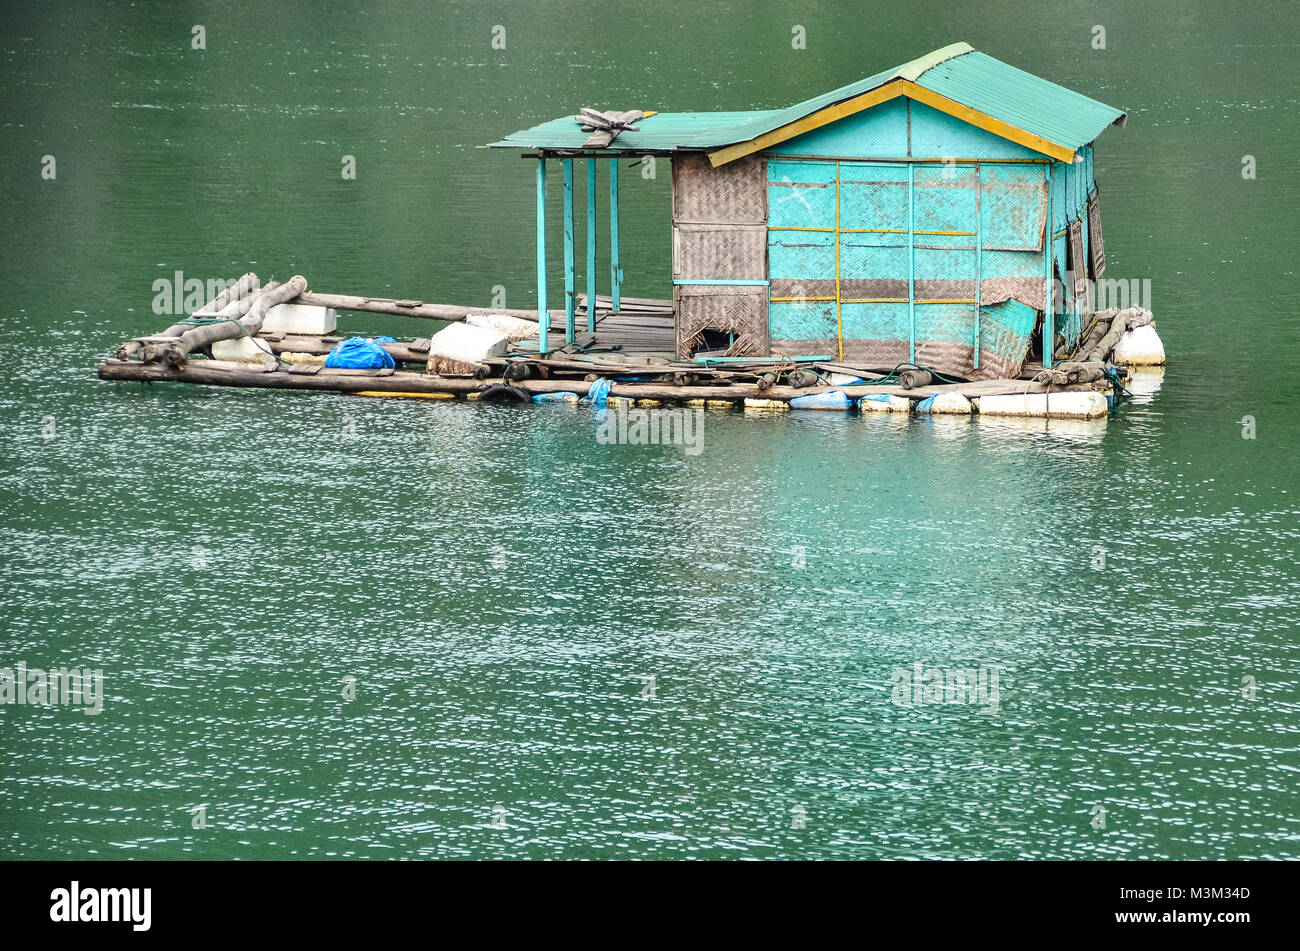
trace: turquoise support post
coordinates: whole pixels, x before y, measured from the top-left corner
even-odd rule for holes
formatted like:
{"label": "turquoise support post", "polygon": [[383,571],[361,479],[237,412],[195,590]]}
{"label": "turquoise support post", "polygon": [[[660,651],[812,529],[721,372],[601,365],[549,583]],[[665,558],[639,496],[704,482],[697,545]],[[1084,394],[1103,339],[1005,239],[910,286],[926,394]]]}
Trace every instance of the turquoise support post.
{"label": "turquoise support post", "polygon": [[980,359],[981,313],[980,314],[982,283],[982,222],[981,191],[982,185],[980,164],[975,162],[975,177],[976,199],[975,205],[976,229],[975,305],[973,347],[973,369],[979,369]]}
{"label": "turquoise support post", "polygon": [[562,160],[563,176],[563,228],[565,307],[565,343],[574,343],[576,338],[575,315],[576,308],[575,273],[574,197],[573,163],[571,157]]}
{"label": "turquoise support post", "polygon": [[909,362],[915,363],[916,335],[915,310],[915,260],[914,256],[915,244],[914,219],[914,164],[909,164],[908,219],[908,260],[909,308]]}
{"label": "turquoise support post", "polygon": [[546,174],[545,159],[539,155],[536,180],[537,186],[537,287],[539,330],[538,349],[543,354],[548,351],[549,314],[547,306],[546,259],[546,231],[545,208]]}
{"label": "turquoise support post", "polygon": [[617,157],[610,159],[609,197],[611,281],[612,313],[618,313],[620,309],[622,271],[619,259],[619,224],[618,201],[618,172]]}
{"label": "turquoise support post", "polygon": [[596,234],[597,221],[596,200],[596,159],[590,157],[587,161],[587,241],[586,264],[587,320],[587,331],[594,333],[596,329]]}
{"label": "turquoise support post", "polygon": [[1044,235],[1044,248],[1046,276],[1045,281],[1045,302],[1043,341],[1043,366],[1049,370],[1053,365],[1054,335],[1054,304],[1052,263],[1052,221],[1050,200],[1051,194],[1052,164],[1048,163],[1045,167],[1048,193],[1048,212],[1045,216]]}

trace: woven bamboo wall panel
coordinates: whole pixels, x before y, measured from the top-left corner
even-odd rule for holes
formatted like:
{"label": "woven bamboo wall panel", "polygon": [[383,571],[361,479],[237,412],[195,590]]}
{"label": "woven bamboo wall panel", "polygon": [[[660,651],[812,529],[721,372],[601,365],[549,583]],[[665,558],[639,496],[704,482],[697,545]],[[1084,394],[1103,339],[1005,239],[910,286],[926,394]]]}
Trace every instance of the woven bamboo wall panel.
{"label": "woven bamboo wall panel", "polygon": [[1089,232],[1089,241],[1092,269],[1092,276],[1094,280],[1103,274],[1105,267],[1105,256],[1102,231],[1099,211],[1098,194],[1095,189],[1088,197],[1086,208]]}
{"label": "woven bamboo wall panel", "polygon": [[1069,223],[1068,228],[1068,269],[1073,275],[1073,286],[1071,290],[1071,297],[1076,300],[1085,298],[1087,291],[1088,280],[1087,276],[1088,266],[1084,256],[1083,239],[1083,223],[1077,220]]}
{"label": "woven bamboo wall panel", "polygon": [[749,156],[714,169],[704,155],[679,155],[672,159],[673,178],[674,222],[709,222],[743,224],[765,224],[767,219],[766,165],[763,159]]}
{"label": "woven bamboo wall panel", "polygon": [[684,359],[689,357],[692,350],[701,348],[704,344],[703,332],[707,329],[735,334],[735,341],[726,352],[731,356],[762,356],[768,353],[766,287],[710,287],[698,286],[681,286],[676,289],[676,324],[677,356]]}
{"label": "woven bamboo wall panel", "polygon": [[674,278],[680,280],[764,280],[766,276],[766,230],[763,225],[677,224],[674,228]]}

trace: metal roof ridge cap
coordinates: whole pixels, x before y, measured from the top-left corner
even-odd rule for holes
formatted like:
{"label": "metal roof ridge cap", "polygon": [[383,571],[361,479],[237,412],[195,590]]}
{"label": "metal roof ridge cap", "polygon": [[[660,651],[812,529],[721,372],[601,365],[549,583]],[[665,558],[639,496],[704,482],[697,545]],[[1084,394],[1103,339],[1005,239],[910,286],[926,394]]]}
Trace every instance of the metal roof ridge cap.
{"label": "metal roof ridge cap", "polygon": [[923,74],[938,65],[946,61],[971,52],[975,52],[974,48],[965,42],[958,42],[936,50],[901,66],[895,73],[895,77],[905,79],[914,82]]}

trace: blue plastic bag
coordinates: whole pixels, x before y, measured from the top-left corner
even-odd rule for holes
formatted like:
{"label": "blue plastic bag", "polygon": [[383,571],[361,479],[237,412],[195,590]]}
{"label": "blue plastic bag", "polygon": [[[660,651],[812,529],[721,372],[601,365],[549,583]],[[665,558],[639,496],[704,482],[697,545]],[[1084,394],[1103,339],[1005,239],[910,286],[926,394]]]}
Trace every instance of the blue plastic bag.
{"label": "blue plastic bag", "polygon": [[851,408],[853,404],[853,400],[840,390],[834,390],[826,392],[800,396],[790,399],[791,408],[806,409],[839,410]]}
{"label": "blue plastic bag", "polygon": [[332,349],[324,363],[327,368],[375,369],[396,367],[395,359],[378,344],[382,342],[395,342],[393,337],[366,338],[354,337],[341,342]]}
{"label": "blue plastic bag", "polygon": [[605,378],[600,378],[592,382],[585,396],[580,401],[584,403],[589,403],[594,406],[605,406],[612,385],[611,381]]}

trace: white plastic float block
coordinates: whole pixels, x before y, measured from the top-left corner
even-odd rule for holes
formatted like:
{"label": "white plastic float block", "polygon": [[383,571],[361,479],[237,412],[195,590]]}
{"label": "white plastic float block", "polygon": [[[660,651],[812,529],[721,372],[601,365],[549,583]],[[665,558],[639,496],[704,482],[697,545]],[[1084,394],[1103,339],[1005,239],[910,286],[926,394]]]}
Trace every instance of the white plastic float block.
{"label": "white plastic float block", "polygon": [[744,399],[744,408],[747,410],[770,411],[779,412],[786,411],[790,408],[788,403],[780,400],[748,397]]}
{"label": "white plastic float block", "polygon": [[458,322],[450,324],[431,338],[428,365],[430,373],[471,373],[484,359],[502,355],[506,352],[509,341],[505,334],[490,329],[466,325]]}
{"label": "white plastic float block", "polygon": [[1149,366],[1164,365],[1166,361],[1165,351],[1161,340],[1153,325],[1148,324],[1125,333],[1116,345],[1113,351],[1112,361],[1117,364],[1133,366]]}
{"label": "white plastic float block", "polygon": [[864,411],[879,412],[894,412],[909,413],[913,402],[907,398],[894,395],[879,394],[862,398],[859,402],[859,408]]}
{"label": "white plastic float block", "polygon": [[1090,390],[1047,393],[996,395],[984,395],[979,400],[979,413],[984,416],[1009,416],[1072,419],[1091,419],[1107,417],[1108,405],[1106,398],[1100,393]]}
{"label": "white plastic float block", "polygon": [[502,314],[485,313],[487,314],[467,314],[465,318],[465,324],[490,330],[506,335],[511,342],[539,337],[538,323]]}
{"label": "white plastic float block", "polygon": [[213,359],[220,360],[242,362],[255,362],[260,363],[272,351],[269,344],[264,341],[257,341],[242,334],[239,337],[217,341],[212,344],[211,348]]}
{"label": "white plastic float block", "polygon": [[337,328],[337,314],[334,308],[311,305],[286,303],[272,306],[267,312],[262,327],[262,332],[325,336],[334,333]]}
{"label": "white plastic float block", "polygon": [[959,393],[943,393],[935,395],[928,408],[928,413],[936,415],[970,415],[973,409],[971,401]]}

